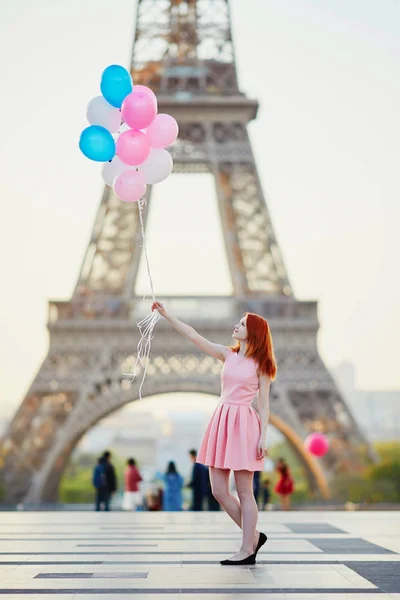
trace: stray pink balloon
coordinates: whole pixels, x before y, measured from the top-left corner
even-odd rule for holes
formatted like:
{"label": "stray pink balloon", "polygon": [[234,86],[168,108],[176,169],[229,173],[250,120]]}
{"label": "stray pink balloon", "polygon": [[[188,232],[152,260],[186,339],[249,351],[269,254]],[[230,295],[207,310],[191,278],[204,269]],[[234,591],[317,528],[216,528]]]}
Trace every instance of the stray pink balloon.
{"label": "stray pink balloon", "polygon": [[116,153],[122,162],[130,166],[136,166],[143,163],[147,158],[150,152],[150,146],[147,137],[147,135],[139,131],[131,130],[127,130],[119,136],[116,142]]}
{"label": "stray pink balloon", "polygon": [[113,186],[115,195],[121,200],[125,202],[135,202],[140,200],[144,196],[146,189],[146,185],[141,174],[135,170],[128,170],[125,171],[115,178]]}
{"label": "stray pink balloon", "polygon": [[304,442],[305,448],[312,454],[319,457],[324,456],[328,452],[329,448],[329,442],[327,438],[324,434],[320,433],[310,433],[306,438]]}

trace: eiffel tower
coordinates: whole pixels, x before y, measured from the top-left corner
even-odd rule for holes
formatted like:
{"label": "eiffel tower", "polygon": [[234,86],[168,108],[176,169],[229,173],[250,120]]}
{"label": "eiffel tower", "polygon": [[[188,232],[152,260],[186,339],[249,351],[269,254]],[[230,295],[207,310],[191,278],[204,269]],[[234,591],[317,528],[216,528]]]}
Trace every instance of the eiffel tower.
{"label": "eiffel tower", "polygon": [[[317,303],[295,300],[263,195],[246,126],[257,115],[258,103],[239,91],[231,30],[228,0],[139,0],[131,71],[134,82],[150,86],[159,98],[159,111],[173,114],[181,127],[178,142],[171,148],[176,173],[212,173],[214,179],[233,291],[230,297],[160,297],[174,314],[187,321],[207,337],[229,344],[232,325],[244,311],[258,312],[270,321],[280,371],[271,391],[271,422],[283,433],[303,463],[311,488],[328,498],[330,475],[358,468],[358,449],[369,448],[317,352],[316,336],[318,328]],[[138,334],[136,322],[148,312],[150,303],[134,294],[140,258],[140,232],[136,207],[117,200],[109,187],[105,188],[77,284],[70,301],[49,301],[49,352],[1,443],[0,452],[7,503],[55,501],[59,482],[71,453],[82,436],[102,418],[138,397],[138,383],[121,382],[121,373],[132,367]],[[157,324],[144,392],[146,396],[179,391],[219,394],[220,362],[200,353],[162,321]],[[302,440],[311,431],[324,431],[330,438],[331,450],[321,462],[304,451]]]}

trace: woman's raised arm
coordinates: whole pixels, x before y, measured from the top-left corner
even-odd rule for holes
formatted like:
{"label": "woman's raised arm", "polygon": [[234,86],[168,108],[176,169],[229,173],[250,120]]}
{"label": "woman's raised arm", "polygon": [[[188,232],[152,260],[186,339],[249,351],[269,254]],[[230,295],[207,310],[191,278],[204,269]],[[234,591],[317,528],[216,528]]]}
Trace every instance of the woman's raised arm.
{"label": "woman's raised arm", "polygon": [[205,353],[222,361],[224,361],[230,350],[225,346],[211,342],[202,336],[192,327],[186,324],[169,314],[162,303],[158,302],[154,302],[152,306],[152,310],[156,310],[181,334],[192,342]]}

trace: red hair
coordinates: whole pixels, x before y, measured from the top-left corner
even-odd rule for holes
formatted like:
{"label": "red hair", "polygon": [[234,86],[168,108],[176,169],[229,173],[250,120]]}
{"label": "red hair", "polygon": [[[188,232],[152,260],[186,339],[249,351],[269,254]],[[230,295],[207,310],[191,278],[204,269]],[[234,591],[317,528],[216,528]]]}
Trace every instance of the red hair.
{"label": "red hair", "polygon": [[[274,354],[272,338],[267,320],[257,314],[251,313],[244,313],[247,318],[246,322],[247,332],[246,351],[245,356],[254,360],[258,363],[260,373],[267,375],[273,380],[276,376],[277,370],[276,360]],[[232,347],[232,351],[239,352],[240,346],[240,342],[234,347]]]}

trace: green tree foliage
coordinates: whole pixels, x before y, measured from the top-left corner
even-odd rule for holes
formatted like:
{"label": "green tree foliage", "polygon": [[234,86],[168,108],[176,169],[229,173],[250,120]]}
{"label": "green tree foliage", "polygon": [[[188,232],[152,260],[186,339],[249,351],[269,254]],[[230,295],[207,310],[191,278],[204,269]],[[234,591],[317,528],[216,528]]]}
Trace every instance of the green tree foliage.
{"label": "green tree foliage", "polygon": [[6,489],[4,484],[2,480],[0,478],[0,501],[1,503],[4,499],[6,494]]}
{"label": "green tree foliage", "polygon": [[88,503],[94,501],[94,489],[92,483],[92,479],[93,469],[97,462],[98,456],[86,454],[74,454],[67,466],[61,481],[59,491],[59,501],[65,503]]}
{"label": "green tree foliage", "polygon": [[356,503],[393,503],[400,502],[400,443],[395,441],[389,442],[380,442],[375,445],[375,449],[381,459],[379,463],[369,466],[360,474],[349,474],[337,476],[332,483],[332,490],[334,498],[341,501],[348,501]]}
{"label": "green tree foliage", "polygon": [[369,480],[377,486],[387,488],[387,494],[383,501],[392,502],[400,502],[400,442],[382,442],[376,445],[376,450],[381,458],[381,462],[369,468],[368,473]]}
{"label": "green tree foliage", "polygon": [[386,442],[378,442],[374,444],[374,448],[380,457],[382,461],[389,461],[400,462],[400,441],[388,441]]}

